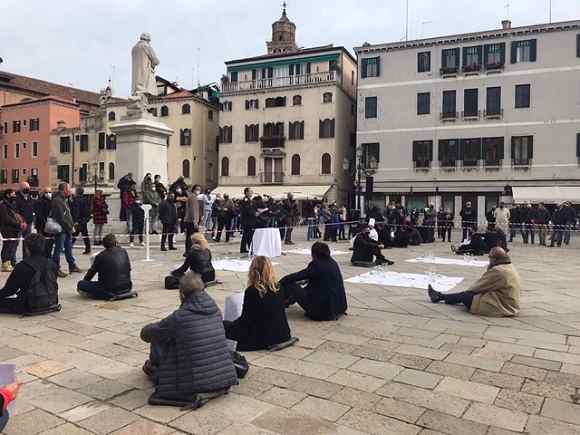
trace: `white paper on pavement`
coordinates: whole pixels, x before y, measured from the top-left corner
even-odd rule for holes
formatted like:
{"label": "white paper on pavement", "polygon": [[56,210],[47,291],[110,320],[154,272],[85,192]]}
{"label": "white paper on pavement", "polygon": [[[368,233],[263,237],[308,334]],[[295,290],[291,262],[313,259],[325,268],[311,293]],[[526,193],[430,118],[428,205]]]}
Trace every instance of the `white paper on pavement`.
{"label": "white paper on pavement", "polygon": [[[234,321],[240,317],[242,313],[243,303],[244,297],[244,293],[237,293],[232,295],[228,295],[225,300],[223,319],[227,321]],[[232,340],[227,339],[226,341],[230,351],[235,351],[237,346],[237,342]]]}
{"label": "white paper on pavement", "polygon": [[[311,250],[307,248],[302,249],[298,248],[295,249],[283,251],[283,253],[291,254],[306,255],[311,255]],[[342,255],[346,255],[350,253],[346,251],[335,250],[331,250],[331,256]]]}
{"label": "white paper on pavement", "polygon": [[480,260],[473,259],[472,257],[464,258],[454,258],[432,257],[419,257],[412,259],[406,260],[407,262],[416,263],[438,264],[441,265],[454,265],[468,267],[486,267],[488,264],[488,262]]}
{"label": "white paper on pavement", "polygon": [[452,277],[436,274],[430,274],[432,275],[406,273],[390,272],[376,270],[347,279],[346,282],[353,283],[382,285],[386,286],[409,287],[427,290],[429,283],[436,290],[442,292],[447,292],[463,281],[463,277]]}
{"label": "white paper on pavement", "polygon": [[[222,258],[224,259],[212,260],[212,264],[215,270],[229,271],[238,272],[248,272],[250,268],[251,263],[251,259],[242,259]],[[277,265],[279,263],[272,262],[273,265]]]}

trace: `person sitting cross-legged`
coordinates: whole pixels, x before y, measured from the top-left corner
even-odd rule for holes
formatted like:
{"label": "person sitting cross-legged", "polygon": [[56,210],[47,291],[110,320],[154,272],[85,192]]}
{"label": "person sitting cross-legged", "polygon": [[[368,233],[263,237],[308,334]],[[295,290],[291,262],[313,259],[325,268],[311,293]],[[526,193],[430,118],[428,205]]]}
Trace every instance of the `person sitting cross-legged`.
{"label": "person sitting cross-legged", "polygon": [[[327,244],[321,242],[317,242],[312,245],[311,252],[312,260],[306,269],[283,277],[280,281],[282,295],[287,306],[297,302],[304,309],[306,317],[319,321],[337,320],[339,316],[346,313],[348,307],[343,278],[339,266],[331,257],[330,250]],[[307,285],[303,287],[300,282],[307,281]]]}
{"label": "person sitting cross-legged", "polygon": [[182,266],[171,272],[172,276],[179,278],[185,274],[189,270],[200,274],[205,284],[215,281],[215,271],[211,262],[212,258],[208,243],[204,235],[200,232],[192,233],[191,240],[191,248],[188,252],[185,260]]}
{"label": "person sitting cross-legged", "polygon": [[[114,299],[117,296],[128,292],[132,289],[131,272],[131,265],[129,257],[126,250],[118,246],[116,238],[114,234],[108,234],[102,240],[105,250],[101,252],[95,257],[92,265],[82,280],[78,282],[77,288],[79,293],[95,299],[106,300]],[[98,281],[94,282],[90,280],[98,273]]]}
{"label": "person sitting cross-legged", "polygon": [[382,256],[381,249],[383,246],[376,241],[370,238],[371,229],[367,226],[363,226],[359,234],[355,238],[353,244],[353,253],[351,259],[351,264],[355,266],[370,267],[374,265],[379,265],[386,264],[391,265],[395,263]]}
{"label": "person sitting cross-legged", "polygon": [[152,323],[144,327],[141,332],[141,339],[150,345],[150,356],[143,366],[143,370],[155,384],[155,390],[148,402],[153,405],[164,405],[185,406],[198,403],[199,397],[205,393],[218,395],[227,392],[230,387],[238,383],[235,367],[227,345],[222,316],[215,302],[206,291],[200,275],[190,271],[185,274],[180,281],[180,306],[172,314],[158,322]]}
{"label": "person sitting cross-legged", "polygon": [[4,286],[0,291],[0,311],[21,314],[33,314],[45,312],[49,310],[56,311],[60,310],[58,303],[58,292],[57,273],[58,269],[55,263],[45,256],[45,238],[36,232],[26,237],[23,244],[25,255],[23,260],[17,264],[9,276]]}
{"label": "person sitting cross-legged", "polygon": [[291,336],[285,310],[285,304],[279,292],[279,286],[269,257],[260,256],[253,258],[248,276],[248,287],[245,291],[241,316],[233,322],[223,321],[227,338],[237,342],[237,351],[249,351],[262,350],[289,341]]}
{"label": "person sitting cross-legged", "polygon": [[521,281],[517,272],[505,250],[500,247],[494,247],[489,254],[489,264],[488,269],[479,280],[466,291],[452,294],[437,292],[429,285],[428,294],[433,304],[442,301],[448,304],[456,304],[463,303],[472,314],[492,317],[515,316],[520,312]]}

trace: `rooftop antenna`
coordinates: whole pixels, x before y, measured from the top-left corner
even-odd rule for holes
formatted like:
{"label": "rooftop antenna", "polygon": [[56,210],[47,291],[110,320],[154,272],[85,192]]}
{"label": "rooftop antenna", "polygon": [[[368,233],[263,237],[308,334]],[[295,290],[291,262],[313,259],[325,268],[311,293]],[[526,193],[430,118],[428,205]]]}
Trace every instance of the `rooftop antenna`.
{"label": "rooftop antenna", "polygon": [[549,22],[551,25],[552,21],[552,0],[549,0]]}
{"label": "rooftop antenna", "polygon": [[510,4],[509,0],[508,0],[505,7],[506,7],[506,19],[510,20]]}
{"label": "rooftop antenna", "polygon": [[405,40],[407,43],[408,39],[409,21],[409,0],[406,0],[406,16],[405,35]]}
{"label": "rooftop antenna", "polygon": [[111,64],[111,71],[109,81],[109,86],[111,90],[111,96],[113,93],[113,83],[115,72],[115,65],[113,64]]}

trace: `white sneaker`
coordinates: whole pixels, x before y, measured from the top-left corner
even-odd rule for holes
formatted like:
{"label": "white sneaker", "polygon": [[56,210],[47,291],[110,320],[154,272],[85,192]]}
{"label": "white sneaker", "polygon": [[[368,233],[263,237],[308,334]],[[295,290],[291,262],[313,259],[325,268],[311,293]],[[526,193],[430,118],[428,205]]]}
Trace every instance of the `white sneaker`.
{"label": "white sneaker", "polygon": [[132,241],[129,245],[129,247],[133,248],[134,247],[134,243]]}

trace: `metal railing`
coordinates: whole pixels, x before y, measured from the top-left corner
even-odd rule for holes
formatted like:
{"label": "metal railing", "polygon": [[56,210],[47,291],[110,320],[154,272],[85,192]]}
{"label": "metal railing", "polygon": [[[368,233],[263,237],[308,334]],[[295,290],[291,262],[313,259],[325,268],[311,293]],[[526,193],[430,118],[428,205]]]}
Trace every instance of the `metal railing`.
{"label": "metal railing", "polygon": [[283,184],[285,174],[282,172],[263,172],[261,173],[260,174],[260,182],[263,184]]}
{"label": "metal railing", "polygon": [[249,91],[258,89],[277,88],[281,87],[298,86],[336,81],[338,74],[334,71],[330,71],[326,72],[322,72],[291,76],[266,78],[254,80],[222,83],[222,94],[244,91]]}
{"label": "metal railing", "polygon": [[504,110],[503,109],[499,109],[499,111],[494,111],[484,110],[483,115],[485,119],[502,119]]}
{"label": "metal railing", "polygon": [[285,145],[286,137],[284,136],[261,136],[260,140],[262,147],[267,148],[275,148],[284,147]]}
{"label": "metal railing", "polygon": [[470,112],[462,111],[461,113],[462,119],[467,120],[478,120],[481,116],[481,111],[477,110],[478,111]]}
{"label": "metal railing", "polygon": [[458,112],[440,112],[440,119],[441,121],[456,120],[458,117]]}

